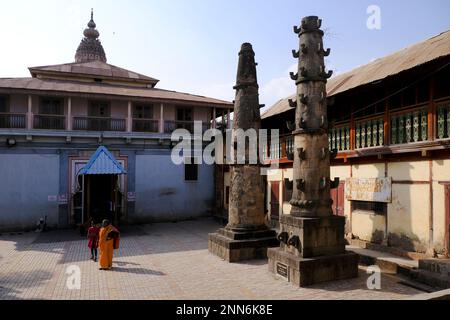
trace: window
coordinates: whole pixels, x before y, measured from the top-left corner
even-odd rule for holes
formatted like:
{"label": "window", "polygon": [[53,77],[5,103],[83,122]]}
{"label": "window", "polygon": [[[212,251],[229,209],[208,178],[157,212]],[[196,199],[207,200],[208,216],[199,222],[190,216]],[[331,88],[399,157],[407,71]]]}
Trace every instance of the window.
{"label": "window", "polygon": [[356,210],[360,211],[364,211],[371,214],[381,215],[385,215],[387,212],[387,203],[378,202],[360,201],[352,201],[352,211],[356,211]]}
{"label": "window", "polygon": [[135,105],[134,107],[134,111],[133,118],[136,119],[153,119],[153,105]]}
{"label": "window", "polygon": [[63,104],[61,99],[46,98],[41,100],[40,108],[39,113],[42,115],[63,115]]}
{"label": "window", "polygon": [[0,113],[4,113],[8,112],[7,103],[7,98],[5,97],[0,96]]}
{"label": "window", "polygon": [[93,102],[90,102],[90,105],[88,113],[90,117],[110,117],[110,107],[108,102],[95,101],[91,101]]}
{"label": "window", "polygon": [[196,162],[194,158],[192,158],[191,157],[190,162],[189,164],[187,160],[185,163],[185,181],[198,181],[198,164],[194,163]]}
{"label": "window", "polygon": [[283,200],[285,202],[290,202],[291,198],[292,200],[293,188],[293,181],[291,181],[288,179],[284,179],[284,183]]}
{"label": "window", "polygon": [[178,107],[177,110],[177,121],[192,121],[193,119],[192,113],[193,115],[192,108],[190,107]]}

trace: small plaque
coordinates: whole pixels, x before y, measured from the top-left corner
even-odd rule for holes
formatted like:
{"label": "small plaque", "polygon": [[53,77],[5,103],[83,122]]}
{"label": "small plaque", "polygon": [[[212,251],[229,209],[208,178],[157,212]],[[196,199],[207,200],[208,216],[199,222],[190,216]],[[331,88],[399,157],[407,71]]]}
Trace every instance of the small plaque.
{"label": "small plaque", "polygon": [[136,194],[133,192],[128,192],[127,194],[127,198],[128,202],[135,202],[136,200]]}
{"label": "small plaque", "polygon": [[287,280],[289,280],[289,270],[287,265],[281,263],[277,263],[276,267],[276,271],[277,275],[278,275],[283,278]]}

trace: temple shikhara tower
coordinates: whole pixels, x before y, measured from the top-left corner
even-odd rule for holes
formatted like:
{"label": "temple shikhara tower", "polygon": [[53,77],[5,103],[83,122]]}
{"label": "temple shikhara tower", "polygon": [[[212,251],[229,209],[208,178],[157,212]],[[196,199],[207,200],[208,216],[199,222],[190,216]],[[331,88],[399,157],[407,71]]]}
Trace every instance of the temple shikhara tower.
{"label": "temple shikhara tower", "polygon": [[331,53],[323,47],[323,32],[320,28],[322,21],[315,16],[303,18],[300,28],[294,27],[294,31],[300,37],[300,50],[293,52],[294,57],[299,59],[298,74],[290,73],[297,86],[297,101],[290,101],[291,106],[296,108],[294,138],[294,184],[290,215],[280,215],[280,248],[269,249],[269,270],[300,286],[305,286],[320,282],[356,277],[358,273],[358,258],[356,254],[346,252],[344,235],[345,217],[333,216],[331,206],[330,189],[337,187],[340,179],[330,180],[330,158],[334,153],[329,148],[326,91],[326,83],[332,72],[325,72],[324,57]]}
{"label": "temple shikhara tower", "polygon": [[[243,165],[236,161],[231,170],[231,185],[229,209],[229,222],[226,227],[209,236],[209,251],[230,262],[259,258],[265,258],[267,254],[267,247],[278,245],[275,232],[266,227],[264,207],[264,183],[261,174],[261,166],[250,162],[249,156],[252,150],[258,150],[250,143],[245,144],[245,160]],[[234,126],[232,141],[236,146],[238,129],[246,130],[255,130],[257,136],[261,125],[260,110],[256,69],[255,54],[250,43],[244,43],[239,54],[239,60],[237,76],[236,91]]]}
{"label": "temple shikhara tower", "polygon": [[96,29],[96,24],[93,18],[93,11],[91,11],[91,19],[88,23],[88,27],[84,31],[84,37],[81,42],[76,52],[75,59],[76,63],[80,63],[92,61],[100,61],[106,63],[107,61],[106,55],[103,47],[99,39],[100,33]]}

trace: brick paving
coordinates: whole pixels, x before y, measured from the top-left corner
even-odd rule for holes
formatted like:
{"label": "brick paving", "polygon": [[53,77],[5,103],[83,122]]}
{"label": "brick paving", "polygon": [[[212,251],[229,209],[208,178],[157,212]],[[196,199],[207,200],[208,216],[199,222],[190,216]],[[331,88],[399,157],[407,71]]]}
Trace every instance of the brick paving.
{"label": "brick paving", "polygon": [[[399,283],[395,277],[388,275],[382,275],[382,290],[369,290],[366,286],[367,275],[362,267],[359,278],[317,285],[307,288],[297,288],[281,279],[276,278],[268,272],[267,261],[263,260],[234,264],[229,264],[207,252],[207,235],[221,226],[211,219],[205,219],[196,221],[128,227],[123,230],[120,250],[115,252],[113,271],[100,271],[97,264],[89,260],[90,253],[85,240],[73,231],[55,231],[42,234],[30,233],[19,235],[0,235],[0,299],[80,299],[85,300],[102,299],[226,299],[275,299],[292,300],[305,299],[400,299],[422,292]],[[67,268],[74,265],[81,269],[81,290],[70,290],[67,286]]]}

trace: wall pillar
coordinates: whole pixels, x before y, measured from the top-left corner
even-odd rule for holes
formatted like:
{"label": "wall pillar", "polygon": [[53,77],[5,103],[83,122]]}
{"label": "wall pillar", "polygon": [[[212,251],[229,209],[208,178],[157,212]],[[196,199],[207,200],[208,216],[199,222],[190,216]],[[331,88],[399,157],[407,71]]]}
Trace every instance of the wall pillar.
{"label": "wall pillar", "polygon": [[33,129],[33,123],[32,102],[32,95],[28,95],[28,102],[27,119],[27,129],[29,130]]}
{"label": "wall pillar", "polygon": [[132,103],[130,100],[128,103],[127,120],[127,132],[132,132]]}
{"label": "wall pillar", "polygon": [[164,105],[165,104],[161,103],[160,108],[160,114],[159,127],[159,131],[160,133],[164,133],[165,130],[164,125]]}
{"label": "wall pillar", "polygon": [[214,106],[213,111],[213,115],[212,124],[212,128],[215,129],[216,127],[216,109]]}
{"label": "wall pillar", "polygon": [[67,104],[67,124],[66,129],[69,131],[73,130],[72,129],[72,102],[71,97],[68,97]]}

